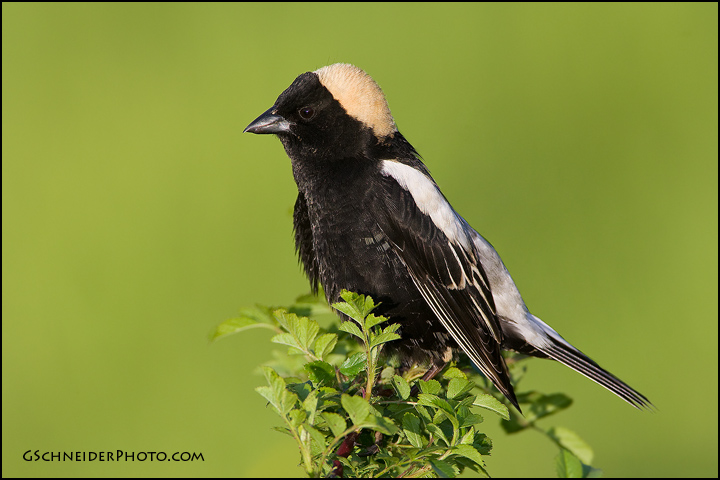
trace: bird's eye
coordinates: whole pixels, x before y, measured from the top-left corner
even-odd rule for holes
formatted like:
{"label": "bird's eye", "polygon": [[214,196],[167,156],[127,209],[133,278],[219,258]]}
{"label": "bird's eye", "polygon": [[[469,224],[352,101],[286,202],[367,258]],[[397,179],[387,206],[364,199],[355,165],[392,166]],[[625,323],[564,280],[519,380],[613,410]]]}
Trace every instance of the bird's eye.
{"label": "bird's eye", "polygon": [[298,112],[301,118],[305,120],[309,120],[310,119],[314,116],[315,112],[313,108],[308,106],[309,107],[304,107],[299,110]]}

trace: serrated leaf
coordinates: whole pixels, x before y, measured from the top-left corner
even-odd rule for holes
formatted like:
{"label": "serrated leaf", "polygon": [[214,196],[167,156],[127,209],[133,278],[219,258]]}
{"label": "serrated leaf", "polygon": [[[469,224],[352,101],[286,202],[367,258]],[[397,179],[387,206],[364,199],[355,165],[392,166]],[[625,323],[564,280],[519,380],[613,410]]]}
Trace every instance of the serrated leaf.
{"label": "serrated leaf", "polygon": [[339,437],[347,429],[347,425],[345,419],[341,416],[335,413],[329,412],[324,412],[319,415],[325,420],[328,425],[334,436]]}
{"label": "serrated leaf", "polygon": [[345,302],[339,302],[332,305],[335,309],[346,315],[357,322],[361,322],[365,319],[362,313],[362,309],[357,307],[354,303],[349,302]]}
{"label": "serrated leaf", "polygon": [[450,367],[452,368],[448,368],[443,374],[443,377],[447,379],[456,378],[460,378],[468,380],[467,379],[467,377],[464,372],[463,372],[459,369],[455,367]]}
{"label": "serrated leaf", "polygon": [[358,352],[347,358],[339,368],[340,372],[345,375],[351,379],[354,379],[361,371],[365,369],[366,365],[366,356],[365,352]]}
{"label": "serrated leaf", "polygon": [[462,378],[451,378],[448,384],[447,391],[447,398],[454,399],[470,391],[474,387],[474,383]]}
{"label": "serrated leaf", "polygon": [[278,401],[275,396],[274,392],[272,388],[267,386],[259,386],[255,388],[256,393],[257,392],[267,400],[269,404],[270,404],[275,408],[278,413],[280,413],[278,406]]}
{"label": "serrated leaf", "polygon": [[480,453],[472,446],[468,444],[462,444],[456,446],[451,449],[452,454],[458,455],[469,459],[483,467],[485,466],[484,461]]}
{"label": "serrated leaf", "polygon": [[362,313],[363,313],[363,317],[367,317],[370,313],[376,306],[373,300],[370,296],[364,296],[360,295],[359,300],[364,302]]}
{"label": "serrated leaf", "polygon": [[282,427],[274,426],[276,427],[271,427],[272,429],[281,433],[283,433],[293,438],[295,438],[294,437],[291,431],[286,427]]}
{"label": "serrated leaf", "polygon": [[322,361],[316,361],[305,364],[304,368],[314,385],[324,385],[331,386],[335,384],[336,382],[335,370],[333,366],[326,362]]}
{"label": "serrated leaf", "polygon": [[341,397],[341,404],[350,417],[354,425],[360,425],[368,415],[370,411],[370,405],[365,399],[359,396],[351,396],[347,394],[343,394]]}
{"label": "serrated leaf", "polygon": [[427,431],[433,434],[437,438],[441,439],[448,447],[452,443],[450,442],[442,429],[437,425],[433,423],[427,423],[426,426]]}
{"label": "serrated leaf", "polygon": [[437,395],[442,389],[441,384],[436,380],[432,379],[428,381],[420,380],[418,382],[422,393]]}
{"label": "serrated leaf", "polygon": [[357,426],[361,426],[360,427],[378,431],[386,435],[393,435],[398,433],[398,429],[390,419],[380,416],[370,414]]}
{"label": "serrated leaf", "polygon": [[351,321],[343,321],[339,327],[339,329],[357,337],[362,340],[364,340],[364,337],[358,325]]}
{"label": "serrated leaf", "polygon": [[391,332],[383,332],[374,337],[370,342],[370,348],[374,348],[382,344],[392,341],[397,340],[401,338],[399,334]]}
{"label": "serrated leaf", "polygon": [[492,443],[491,439],[484,434],[480,433],[476,433],[474,442],[473,443],[473,447],[481,453],[481,455],[489,455],[492,448]]}
{"label": "serrated leaf", "polygon": [[452,407],[446,400],[434,395],[422,393],[418,395],[418,403],[421,405],[433,407],[442,409],[445,412],[455,418],[455,413]]}
{"label": "serrated leaf", "polygon": [[506,420],[510,420],[510,415],[507,407],[493,396],[488,394],[481,393],[477,395],[473,405],[492,411],[496,413]]}
{"label": "serrated leaf", "polygon": [[281,405],[281,410],[283,415],[287,415],[291,411],[298,401],[297,396],[293,393],[285,389],[282,394]]}
{"label": "serrated leaf", "polygon": [[424,419],[426,423],[431,423],[432,421],[432,417],[428,410],[426,409],[422,406],[418,404],[415,405],[415,410],[418,412],[422,419]]}
{"label": "serrated leaf", "polygon": [[458,425],[461,427],[472,426],[483,422],[484,420],[482,416],[477,414],[472,413],[467,406],[461,405],[456,410],[458,419],[460,424]]}
{"label": "serrated leaf", "polygon": [[472,413],[463,418],[459,426],[462,428],[476,425],[483,422],[484,418],[480,415]]}
{"label": "serrated leaf", "polygon": [[320,328],[317,322],[306,317],[300,317],[298,323],[299,327],[298,332],[298,338],[303,349],[308,350],[315,340]]}
{"label": "serrated leaf", "polygon": [[310,434],[310,436],[317,446],[321,451],[325,449],[326,445],[325,436],[315,428],[307,423],[302,424],[302,428]]}
{"label": "serrated leaf", "polygon": [[411,392],[411,388],[406,380],[398,375],[393,375],[393,383],[399,395],[403,400],[407,400],[409,397]]}
{"label": "serrated leaf", "polygon": [[474,427],[470,427],[466,433],[462,436],[459,442],[461,444],[471,444],[474,442],[475,438],[475,434]]}
{"label": "serrated leaf", "polygon": [[398,323],[397,323],[386,326],[383,330],[383,333],[393,333],[397,332],[400,328],[402,326]]}
{"label": "serrated leaf", "polygon": [[[304,401],[307,397],[313,390],[312,386],[311,381],[305,381],[307,382],[288,383],[287,386],[288,389],[297,395],[300,401]],[[290,380],[287,378],[286,382]]]}
{"label": "serrated leaf", "polygon": [[319,359],[323,360],[326,356],[332,352],[336,344],[337,344],[338,338],[336,334],[328,333],[322,335],[317,338],[313,347],[313,350],[315,354]]}
{"label": "serrated leaf", "polygon": [[210,334],[210,341],[214,341],[236,333],[255,328],[266,328],[271,330],[275,330],[275,326],[249,317],[243,316],[240,317],[229,319],[218,325]]}
{"label": "serrated leaf", "polygon": [[314,425],[315,421],[315,416],[318,405],[318,390],[313,390],[305,399],[302,403],[303,407],[307,414],[307,419],[310,424]]}
{"label": "serrated leaf", "polygon": [[593,462],[594,453],[591,447],[581,438],[574,432],[568,429],[561,427],[555,427],[550,429],[547,433],[552,438],[563,448],[569,451],[582,462],[587,465],[589,465]]}
{"label": "serrated leaf", "polygon": [[274,404],[279,407],[282,400],[282,394],[285,390],[286,385],[284,380],[279,376],[275,370],[270,367],[264,366],[262,368],[265,378],[273,392],[272,396],[274,400]]}
{"label": "serrated leaf", "polygon": [[403,430],[410,444],[417,448],[423,448],[423,438],[421,432],[421,423],[420,418],[409,412],[404,415],[402,420]]}
{"label": "serrated leaf", "polygon": [[370,314],[366,317],[365,322],[365,326],[366,330],[370,330],[371,329],[377,325],[384,322],[388,320],[389,319],[383,316],[375,316],[374,314]]}
{"label": "serrated leaf", "polygon": [[[299,317],[293,313],[288,313],[285,309],[280,309],[273,312],[275,318],[288,332],[294,340],[294,344],[290,345],[305,351],[309,350],[319,330],[319,326],[317,322],[306,317]],[[287,343],[285,342],[276,342],[279,343]]]}
{"label": "serrated leaf", "polygon": [[563,478],[583,478],[583,473],[582,462],[570,452],[562,448],[556,459],[556,466],[558,477]]}
{"label": "serrated leaf", "polygon": [[291,420],[291,425],[296,429],[305,421],[307,417],[307,412],[303,409],[294,409],[289,412],[289,416]]}
{"label": "serrated leaf", "polygon": [[454,478],[458,473],[457,468],[448,462],[438,459],[430,459],[430,462],[435,472],[439,477],[444,478]]}
{"label": "serrated leaf", "polygon": [[276,335],[271,338],[271,342],[286,345],[295,348],[297,353],[301,354],[304,353],[300,345],[293,335],[289,333],[282,333]]}

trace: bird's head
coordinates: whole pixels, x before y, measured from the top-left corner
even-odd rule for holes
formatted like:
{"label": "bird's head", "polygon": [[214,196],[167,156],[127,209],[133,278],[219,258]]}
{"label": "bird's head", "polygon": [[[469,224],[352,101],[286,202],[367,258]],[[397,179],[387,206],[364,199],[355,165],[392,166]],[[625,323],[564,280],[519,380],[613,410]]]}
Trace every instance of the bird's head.
{"label": "bird's head", "polygon": [[374,145],[389,143],[398,132],[384,95],[377,83],[361,69],[349,64],[339,63],[301,74],[277,99],[274,105],[245,128],[244,132],[277,135],[283,143],[290,158],[340,158],[356,156]]}

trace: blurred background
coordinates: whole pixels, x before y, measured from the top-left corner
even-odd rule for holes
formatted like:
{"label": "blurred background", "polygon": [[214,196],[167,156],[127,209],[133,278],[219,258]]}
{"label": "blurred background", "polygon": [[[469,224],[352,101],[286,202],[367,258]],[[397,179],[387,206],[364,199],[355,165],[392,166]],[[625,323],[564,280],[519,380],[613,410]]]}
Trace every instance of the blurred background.
{"label": "blurred background", "polygon": [[[499,250],[531,310],[595,360],[652,399],[658,412],[640,413],[587,379],[556,363],[534,360],[521,388],[566,393],[576,400],[571,409],[540,423],[573,429],[595,449],[594,465],[610,476],[717,476],[718,310],[717,4],[2,4],[2,474],[10,476],[301,476],[295,442],[271,429],[280,422],[253,388],[265,382],[256,369],[274,349],[267,331],[251,331],[210,345],[208,332],[246,305],[285,305],[309,289],[293,251],[291,210],[296,193],[288,159],[276,138],[240,134],[301,73],[335,62],[352,62],[370,73],[383,88],[401,132],[415,145],[453,206]],[[536,432],[506,437],[490,414],[481,428],[495,441],[487,469],[494,476],[554,476],[556,448]],[[24,451],[202,452],[204,462],[25,462]]]}

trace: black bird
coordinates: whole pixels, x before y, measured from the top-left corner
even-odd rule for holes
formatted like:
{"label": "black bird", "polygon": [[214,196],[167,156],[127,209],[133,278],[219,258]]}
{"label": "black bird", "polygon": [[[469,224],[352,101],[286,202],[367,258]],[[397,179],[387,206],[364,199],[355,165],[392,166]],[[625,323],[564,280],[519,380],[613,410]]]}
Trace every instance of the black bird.
{"label": "black bird", "polygon": [[277,99],[274,105],[250,124],[243,132],[278,135],[290,159],[298,191],[294,212],[295,245],[314,292],[322,284],[328,302],[337,302],[342,289],[368,294],[381,303],[379,313],[400,322],[402,339],[391,344],[406,362],[431,361],[431,371],[440,369],[459,347],[472,361],[519,410],[502,353],[503,349],[559,361],[610,390],[636,408],[651,406],[647,398],[602,368],[529,311],[496,250],[451,207],[413,147],[397,129],[382,90],[368,74],[353,65],[339,63],[301,74]]}

